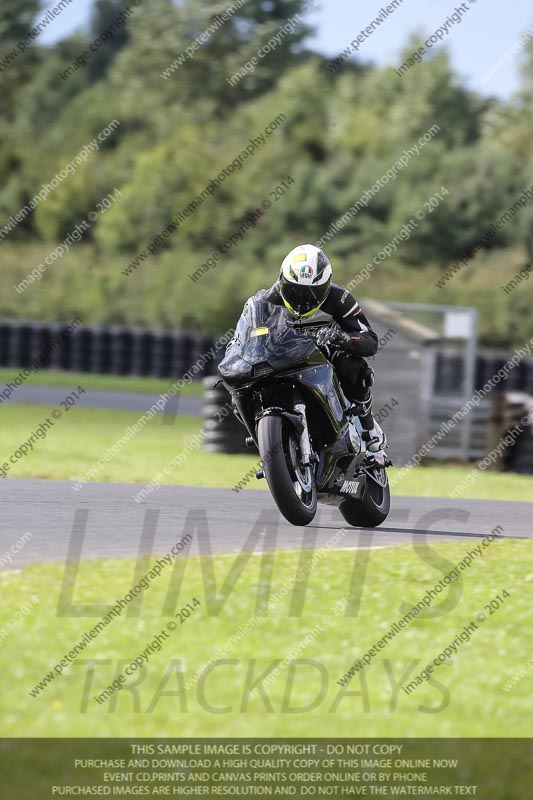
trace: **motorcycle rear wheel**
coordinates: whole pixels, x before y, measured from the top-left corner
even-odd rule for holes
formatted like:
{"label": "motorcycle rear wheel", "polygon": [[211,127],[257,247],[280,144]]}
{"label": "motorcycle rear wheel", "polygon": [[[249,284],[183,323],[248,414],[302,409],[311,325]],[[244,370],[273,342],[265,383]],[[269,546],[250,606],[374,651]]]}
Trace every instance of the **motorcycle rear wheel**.
{"label": "motorcycle rear wheel", "polygon": [[279,510],[291,524],[300,526],[309,524],[315,517],[317,506],[317,493],[314,472],[310,466],[302,467],[299,463],[299,448],[297,435],[291,423],[281,416],[269,415],[259,419],[257,431],[259,450],[263,465],[263,471],[273,498]]}
{"label": "motorcycle rear wheel", "polygon": [[346,500],[339,507],[344,518],[349,525],[356,527],[365,527],[370,528],[377,527],[385,521],[390,511],[390,489],[385,469],[377,471],[383,474],[383,485],[379,486],[371,479],[367,477],[365,492],[361,500]]}

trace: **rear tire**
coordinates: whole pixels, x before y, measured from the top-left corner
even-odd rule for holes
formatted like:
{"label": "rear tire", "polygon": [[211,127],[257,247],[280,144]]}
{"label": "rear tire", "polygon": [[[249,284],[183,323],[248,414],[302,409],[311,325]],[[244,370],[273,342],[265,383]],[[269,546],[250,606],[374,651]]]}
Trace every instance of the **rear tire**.
{"label": "rear tire", "polygon": [[349,525],[357,527],[377,527],[385,521],[390,511],[390,491],[387,474],[383,468],[384,478],[385,482],[384,486],[378,486],[374,481],[367,477],[365,491],[363,497],[359,500],[347,500],[342,503],[339,508],[344,518]]}
{"label": "rear tire", "polygon": [[[307,467],[305,475],[300,471],[298,476],[298,469],[294,462],[298,451],[297,435],[291,424],[281,416],[270,415],[260,418],[258,425],[258,444],[264,472],[270,491],[279,510],[291,524],[300,526],[309,524],[315,516],[317,505],[317,493],[314,473],[311,467]],[[308,486],[307,491],[302,484]]]}

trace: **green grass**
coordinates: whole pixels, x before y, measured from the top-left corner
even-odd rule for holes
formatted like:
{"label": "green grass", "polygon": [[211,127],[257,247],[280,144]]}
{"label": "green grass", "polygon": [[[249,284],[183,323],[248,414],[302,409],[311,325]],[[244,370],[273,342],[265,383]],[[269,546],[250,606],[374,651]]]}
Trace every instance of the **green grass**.
{"label": "green grass", "polygon": [[[332,614],[333,605],[347,598],[356,552],[344,550],[317,551],[305,595],[302,582],[296,590],[304,600],[302,616],[288,616],[300,553],[291,551],[268,556],[217,556],[213,563],[216,584],[206,590],[198,556],[180,560],[186,571],[170,592],[170,570],[153,581],[144,598],[141,616],[115,618],[79,656],[35,698],[27,694],[100,617],[56,616],[63,564],[34,565],[17,572],[0,572],[3,602],[0,612],[0,630],[34,594],[41,601],[2,641],[5,685],[9,687],[0,698],[3,736],[181,736],[247,736],[528,737],[530,732],[531,675],[506,692],[501,688],[531,656],[528,620],[530,616],[531,543],[522,541],[494,541],[462,576],[462,588],[444,613],[448,588],[434,600],[441,613],[438,617],[414,620],[376,656],[362,677],[359,673],[342,689],[335,681],[405,613],[401,603],[415,604],[478,542],[437,543],[431,558],[422,560],[410,545],[371,551],[357,615]],[[82,561],[74,588],[74,603],[109,604],[126,594],[133,582],[134,561]],[[173,613],[197,596],[200,606],[151,657],[144,674],[101,705],[94,700],[173,618]],[[433,680],[408,695],[398,686],[412,679],[458,635],[465,625],[503,588],[512,593],[501,608],[486,620],[452,660],[435,671]],[[267,582],[259,584],[260,565],[272,576],[271,599],[286,583],[290,590],[222,653],[214,655],[236,631],[256,615],[256,596],[262,603],[268,597]],[[276,660],[288,660],[265,691],[269,699],[248,696],[247,687]],[[212,658],[234,659],[213,669],[202,685],[184,686]],[[238,557],[244,567],[231,593],[221,587]],[[208,605],[220,603],[217,616],[207,614]],[[170,594],[173,608],[163,608]]]}
{"label": "green grass", "polygon": [[[73,408],[57,420],[45,439],[39,440],[28,455],[9,468],[8,476],[72,480],[83,476],[95,463],[139,417],[137,413]],[[158,475],[161,471],[202,429],[202,421],[197,418],[177,415],[172,425],[165,425],[161,416],[153,419],[91,479],[101,481],[148,483]],[[234,487],[257,463],[257,455],[231,456],[207,453],[200,447],[193,450],[180,466],[160,476],[161,483],[210,487]],[[393,493],[400,495],[445,497],[474,467],[428,466],[412,469],[393,486]],[[3,461],[8,462],[10,456],[52,411],[43,406],[0,405]],[[479,474],[479,479],[462,494],[460,498],[471,498],[530,501],[532,477],[486,471]],[[266,489],[266,483],[252,478],[244,489]],[[393,481],[395,473],[394,467],[390,472]]]}
{"label": "green grass", "polygon": [[[24,385],[72,387],[81,384],[84,388],[102,391],[116,391],[150,393],[160,394],[167,391],[169,387],[176,379],[167,379],[144,377],[103,375],[52,370],[40,370],[29,377]],[[183,396],[201,396],[204,390],[200,381],[184,385],[182,392]],[[0,368],[0,384],[14,381],[20,373],[20,369]]]}
{"label": "green grass", "polygon": [[[32,451],[9,469],[8,476],[70,480],[81,477],[113,446],[129,425],[133,425],[140,417],[138,413],[73,408],[62,416],[47,433],[46,438],[38,440]],[[162,414],[154,418],[135,436],[92,478],[97,481],[134,482],[143,483],[151,481],[190,441],[203,428],[198,418],[177,416],[171,425],[164,424]],[[216,487],[233,486],[249,469],[255,458],[248,456],[229,457],[222,454],[207,454],[201,448],[193,451],[180,467],[175,468],[170,474],[162,476],[164,483]],[[3,462],[9,462],[9,458],[52,411],[43,406],[6,405],[0,407]]]}
{"label": "green grass", "polygon": [[[392,493],[410,496],[435,497],[444,497],[449,496],[456,486],[476,469],[475,463],[462,467],[456,466],[434,464],[412,469],[393,485]],[[531,502],[532,496],[533,476],[515,474],[492,471],[477,471],[475,482],[458,495],[458,498],[503,500]],[[393,468],[389,471],[392,481],[397,470]]]}

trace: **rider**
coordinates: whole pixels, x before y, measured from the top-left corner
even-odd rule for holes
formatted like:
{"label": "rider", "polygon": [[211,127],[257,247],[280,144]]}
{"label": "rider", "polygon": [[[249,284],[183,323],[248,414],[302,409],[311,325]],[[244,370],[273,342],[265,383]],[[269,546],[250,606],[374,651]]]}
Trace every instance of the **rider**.
{"label": "rider", "polygon": [[331,316],[342,330],[322,327],[317,335],[317,343],[334,367],[346,397],[352,402],[358,403],[362,408],[359,418],[364,431],[363,435],[369,452],[381,455],[387,439],[372,414],[372,397],[373,371],[363,357],[376,354],[378,347],[378,339],[359,304],[348,290],[332,283],[332,269],[329,260],[322,250],[310,244],[295,247],[282,262],[279,278],[262,298],[275,305],[284,305],[291,315],[297,318],[308,318],[320,309]]}

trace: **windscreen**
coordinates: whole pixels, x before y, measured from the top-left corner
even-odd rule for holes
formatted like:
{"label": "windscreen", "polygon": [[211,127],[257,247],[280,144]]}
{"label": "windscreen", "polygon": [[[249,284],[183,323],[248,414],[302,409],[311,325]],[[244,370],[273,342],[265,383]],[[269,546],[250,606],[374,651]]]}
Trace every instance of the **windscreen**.
{"label": "windscreen", "polygon": [[276,306],[257,296],[249,300],[237,325],[231,350],[250,364],[268,362],[274,369],[304,360],[316,351],[316,345],[313,339],[293,327],[284,306]]}

